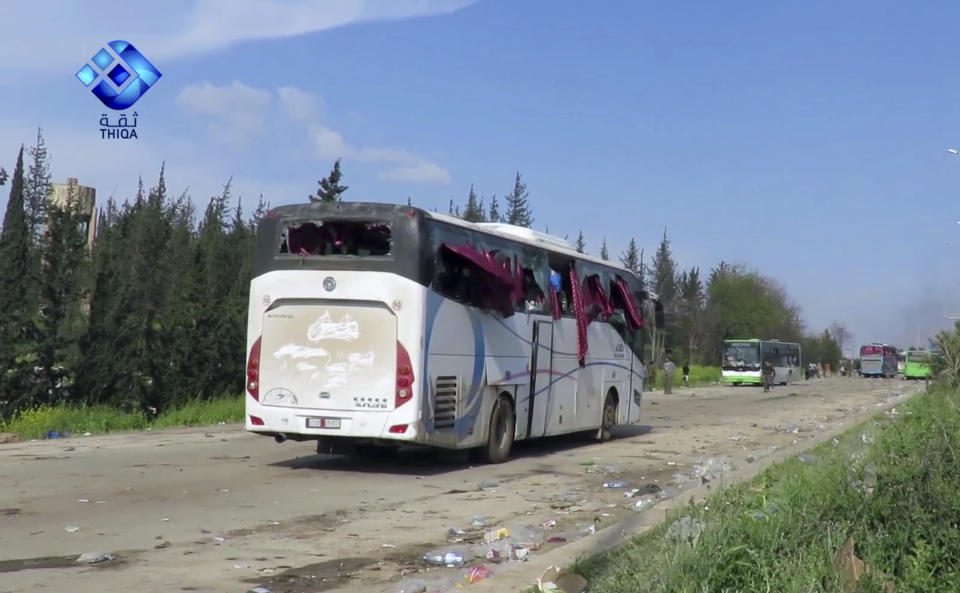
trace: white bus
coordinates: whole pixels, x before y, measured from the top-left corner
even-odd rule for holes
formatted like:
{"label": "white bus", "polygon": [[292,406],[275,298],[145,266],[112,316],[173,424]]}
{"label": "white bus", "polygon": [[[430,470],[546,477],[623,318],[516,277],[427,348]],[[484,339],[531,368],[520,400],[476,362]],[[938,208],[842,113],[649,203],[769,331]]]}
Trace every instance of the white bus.
{"label": "white bus", "polygon": [[411,207],[372,203],[338,202],[285,206],[269,211],[260,225],[249,302],[247,346],[246,430],[283,440],[317,440],[317,452],[350,453],[377,446],[411,443],[451,449],[474,449],[489,462],[506,460],[515,440],[593,430],[601,440],[608,439],[613,425],[638,422],[643,389],[644,311],[655,311],[656,304],[629,270],[577,252],[570,243],[528,229],[501,224],[477,224]]}
{"label": "white bus", "polygon": [[784,385],[803,376],[800,368],[801,360],[800,344],[769,340],[750,339],[748,340],[725,340],[722,364],[722,382],[733,385],[750,384],[762,385],[762,363],[769,361],[775,369],[774,383]]}

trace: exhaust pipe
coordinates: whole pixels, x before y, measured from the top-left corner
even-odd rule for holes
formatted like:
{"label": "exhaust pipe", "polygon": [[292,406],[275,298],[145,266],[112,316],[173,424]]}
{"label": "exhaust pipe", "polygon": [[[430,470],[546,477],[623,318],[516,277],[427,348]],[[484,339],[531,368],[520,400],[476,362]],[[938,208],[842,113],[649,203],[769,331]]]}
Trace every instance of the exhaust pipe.
{"label": "exhaust pipe", "polygon": [[287,437],[284,435],[279,433],[275,435],[275,441],[279,444],[285,442],[286,439],[287,441]]}

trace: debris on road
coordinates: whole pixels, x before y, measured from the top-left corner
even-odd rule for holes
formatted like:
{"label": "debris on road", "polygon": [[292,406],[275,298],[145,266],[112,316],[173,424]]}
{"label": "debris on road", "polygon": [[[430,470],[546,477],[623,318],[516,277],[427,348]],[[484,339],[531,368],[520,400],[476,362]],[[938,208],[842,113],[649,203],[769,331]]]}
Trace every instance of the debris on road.
{"label": "debris on road", "polygon": [[75,533],[79,531],[79,527],[75,526],[69,526],[64,529],[67,533]]}
{"label": "debris on road", "polygon": [[585,578],[577,574],[568,572],[556,566],[551,566],[544,571],[537,579],[537,584],[538,588],[541,593],[583,593],[586,589],[588,583]]}
{"label": "debris on road", "polygon": [[77,558],[77,563],[88,564],[94,564],[109,561],[114,559],[113,554],[101,552],[87,552]]}
{"label": "debris on road", "polygon": [[704,483],[714,481],[721,478],[726,473],[733,471],[734,465],[729,461],[724,459],[710,458],[704,461],[702,460],[694,467],[694,475],[702,479]]}

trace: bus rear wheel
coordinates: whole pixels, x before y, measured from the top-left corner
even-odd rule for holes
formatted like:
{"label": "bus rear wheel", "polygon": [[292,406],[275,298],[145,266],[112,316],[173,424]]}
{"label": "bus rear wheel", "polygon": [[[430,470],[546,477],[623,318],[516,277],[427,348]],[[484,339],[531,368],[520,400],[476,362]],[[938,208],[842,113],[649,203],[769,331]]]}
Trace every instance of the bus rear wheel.
{"label": "bus rear wheel", "polygon": [[617,416],[617,402],[612,392],[606,395],[602,415],[600,429],[598,435],[598,440],[603,441],[607,441],[611,439],[613,429],[616,424]]}
{"label": "bus rear wheel", "polygon": [[501,463],[508,458],[513,445],[515,429],[515,418],[512,405],[508,397],[500,396],[497,400],[491,413],[490,421],[488,429],[488,442],[481,452],[482,460],[488,463]]}

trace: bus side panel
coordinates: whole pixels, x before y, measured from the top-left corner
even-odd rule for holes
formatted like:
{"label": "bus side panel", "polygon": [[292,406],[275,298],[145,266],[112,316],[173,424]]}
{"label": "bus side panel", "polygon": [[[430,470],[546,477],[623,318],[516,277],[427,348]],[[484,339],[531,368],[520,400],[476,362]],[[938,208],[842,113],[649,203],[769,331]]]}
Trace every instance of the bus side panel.
{"label": "bus side panel", "polygon": [[555,321],[553,330],[552,383],[546,414],[546,421],[543,436],[553,435],[578,430],[576,419],[578,391],[581,387],[579,375],[580,369],[578,359],[578,354],[576,321],[568,316]]}

